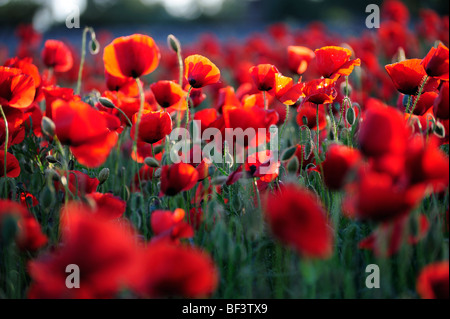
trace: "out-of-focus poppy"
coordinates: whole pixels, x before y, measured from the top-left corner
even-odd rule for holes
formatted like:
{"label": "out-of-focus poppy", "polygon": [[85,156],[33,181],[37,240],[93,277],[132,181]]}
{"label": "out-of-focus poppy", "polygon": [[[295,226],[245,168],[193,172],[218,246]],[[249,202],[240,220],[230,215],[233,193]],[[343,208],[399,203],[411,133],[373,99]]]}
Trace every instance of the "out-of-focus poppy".
{"label": "out-of-focus poppy", "polygon": [[[7,177],[14,178],[18,177],[19,176],[21,171],[20,167],[19,162],[14,155],[8,152],[6,156],[7,163],[6,168],[6,173]],[[3,148],[1,151],[0,149],[0,177],[4,177],[5,175],[4,168],[5,152]]]}
{"label": "out-of-focus poppy", "polygon": [[431,264],[422,269],[417,279],[416,288],[417,292],[421,298],[426,299],[449,299],[449,261],[443,261]]}
{"label": "out-of-focus poppy", "polygon": [[153,93],[158,104],[163,108],[172,108],[176,110],[186,110],[186,92],[182,89],[180,85],[172,81],[159,81],[149,86]]}
{"label": "out-of-focus poppy", "polygon": [[328,46],[320,48],[314,51],[316,58],[316,63],[319,74],[325,78],[336,80],[341,76],[346,76],[350,75],[353,70],[355,66],[359,66],[361,64],[360,59],[350,60],[352,53],[349,49],[344,48],[335,46]]}
{"label": "out-of-focus poppy", "polygon": [[316,104],[332,103],[337,96],[337,92],[335,88],[335,81],[331,79],[323,78],[325,79],[316,79],[308,82],[304,85],[303,89],[303,93],[305,97],[302,102],[302,104],[309,102]]}
{"label": "out-of-focus poppy", "polygon": [[[155,112],[149,111],[145,111],[142,116],[139,128],[138,137],[138,141],[141,141],[152,144],[157,142],[161,140],[172,131],[172,121],[169,113],[161,111]],[[135,114],[132,120],[133,126],[131,129],[131,135],[132,139],[135,139],[135,125],[137,118],[137,114]]]}
{"label": "out-of-focus poppy", "polygon": [[23,73],[28,75],[32,77],[33,78],[35,87],[37,88],[40,86],[41,82],[41,78],[37,66],[32,63],[32,59],[30,58],[19,59],[17,56],[6,61],[4,64],[5,67],[15,68],[20,69]]}
{"label": "out-of-focus poppy", "polygon": [[48,86],[41,89],[44,95],[46,104],[45,116],[51,119],[52,119],[52,110],[51,106],[54,101],[58,99],[61,99],[67,101],[67,102],[75,100],[79,100],[82,98],[74,94],[74,93],[73,89],[69,88],[63,88],[55,86]]}
{"label": "out-of-focus poppy", "polygon": [[315,56],[314,52],[310,49],[306,47],[300,46],[290,46],[287,48],[288,52],[288,65],[291,71],[300,75],[304,73]]}
{"label": "out-of-focus poppy", "polygon": [[131,78],[127,78],[117,77],[112,75],[107,72],[105,72],[105,76],[106,84],[107,89],[111,91],[120,91],[124,93],[125,95],[133,97],[138,95],[139,93],[138,87],[136,82],[135,80]]}
{"label": "out-of-focus poppy", "polygon": [[250,173],[251,177],[259,177],[261,181],[269,183],[274,180],[278,177],[279,173],[280,162],[275,160],[273,152],[269,150],[258,152],[252,154],[248,156],[245,165],[245,170]]}
{"label": "out-of-focus poppy", "polygon": [[[427,75],[423,66],[421,63],[423,61],[420,59],[410,59],[391,64],[384,66],[391,79],[394,85],[399,92],[408,95],[416,95],[421,87],[422,83]],[[424,86],[423,92],[431,91],[436,90],[439,84],[439,80],[434,78],[429,78],[427,82]]]}
{"label": "out-of-focus poppy", "polygon": [[371,108],[366,111],[365,117],[360,129],[359,140],[361,150],[366,156],[379,157],[391,154],[403,154],[406,148],[406,142],[409,135],[409,130],[403,117],[398,111],[390,107],[382,107],[378,108]]}
{"label": "out-of-focus poppy", "polygon": [[200,121],[201,125],[200,129],[201,133],[202,134],[213,122],[217,120],[218,116],[218,113],[216,109],[208,108],[199,111],[195,113],[194,118],[194,120]]}
{"label": "out-of-focus poppy", "polygon": [[16,108],[25,108],[31,105],[34,99],[36,90],[33,78],[29,75],[23,73],[21,69],[0,66],[0,105],[4,106],[8,106]]}
{"label": "out-of-focus poppy", "polygon": [[116,219],[121,217],[125,213],[126,209],[126,202],[120,198],[115,196],[110,193],[105,193],[105,194],[97,192],[93,192],[86,195],[86,198],[94,200],[95,206],[95,211],[99,214],[106,218],[111,219]]}
{"label": "out-of-focus poppy", "polygon": [[42,60],[45,66],[52,69],[57,72],[66,72],[70,70],[73,66],[73,58],[72,54],[70,50],[63,42],[56,40],[47,40],[44,45],[41,55]]}
{"label": "out-of-focus poppy", "polygon": [[[412,97],[410,105],[410,111],[413,111],[413,113],[415,115],[421,116],[425,114],[429,109],[433,107],[435,99],[438,97],[438,93],[434,92],[435,91],[431,91],[429,92],[425,92],[421,95],[419,99],[417,101],[417,96]],[[412,110],[412,108],[415,103],[416,105],[414,109],[415,110]],[[403,101],[407,100],[404,97]]]}
{"label": "out-of-focus poppy", "polygon": [[185,72],[184,76],[191,87],[196,88],[201,88],[208,85],[213,84],[218,82],[220,78],[220,71],[215,64],[214,64],[207,58],[203,56],[199,55],[191,55],[186,58],[184,62],[185,66]]}
{"label": "out-of-focus poppy", "polygon": [[387,0],[383,2],[381,9],[381,15],[384,19],[397,22],[405,26],[407,25],[410,17],[408,8],[403,2],[396,0]]}
{"label": "out-of-focus poppy", "polygon": [[[126,227],[103,218],[98,214],[93,214],[83,206],[76,204],[68,204],[61,213],[62,220],[61,227],[63,246],[29,263],[28,268],[32,281],[28,294],[29,298],[77,298],[81,299],[94,298],[114,298],[122,287],[131,287],[136,279],[137,269],[139,262],[139,250],[136,244],[135,234],[128,225]],[[73,264],[78,265],[80,273],[79,289],[69,289],[66,284],[67,272],[67,266]]]}
{"label": "out-of-focus poppy", "polygon": [[323,171],[324,177],[324,181],[328,188],[335,190],[339,190],[344,186],[346,177],[351,170],[356,168],[356,166],[361,160],[361,156],[358,150],[347,147],[348,146],[334,144],[328,149],[325,160],[322,164]]}
{"label": "out-of-focus poppy", "polygon": [[[298,113],[296,119],[298,125],[301,126],[305,125],[305,120],[307,126],[312,130],[317,130],[317,107],[309,103],[305,103],[302,107],[299,108]],[[326,128],[327,123],[326,116],[323,106],[319,106],[319,129],[320,131]]]}
{"label": "out-of-focus poppy", "polygon": [[[91,178],[86,174],[79,171],[68,171],[68,188],[74,195],[81,196],[95,192],[99,184],[99,180],[96,178]],[[58,190],[64,191],[63,185],[59,182],[57,182],[55,188]],[[58,172],[62,175],[65,173],[62,171]]]}
{"label": "out-of-focus poppy", "polygon": [[83,165],[90,167],[97,167],[104,163],[109,155],[111,150],[115,145],[118,138],[118,133],[109,131],[107,121],[101,113],[82,101],[75,101],[67,102],[60,99],[52,103],[52,117],[55,124],[55,133],[62,144],[69,145],[72,152],[76,159]]}
{"label": "out-of-focus poppy", "polygon": [[[238,105],[241,103],[240,102],[236,95],[234,88],[230,86],[228,86],[223,88],[219,89],[218,94],[216,107],[215,108],[220,112],[222,112],[222,107],[225,105]],[[196,114],[198,113],[197,111]]]}
{"label": "out-of-focus poppy", "polygon": [[301,254],[308,257],[325,258],[331,256],[333,239],[332,231],[326,219],[325,211],[318,202],[318,198],[309,191],[296,185],[290,184],[283,187],[281,191],[277,193],[268,195],[265,201],[264,209],[267,220],[274,235],[285,244],[292,246]]}
{"label": "out-of-focus poppy", "polygon": [[194,233],[193,227],[184,221],[185,217],[185,211],[179,208],[174,210],[173,212],[169,211],[157,210],[151,213],[151,227],[155,236],[157,236],[152,238],[152,241],[166,240],[173,241],[176,243],[178,243],[180,239],[193,237]]}
{"label": "out-of-focus poppy", "polygon": [[213,261],[209,255],[202,251],[196,248],[170,244],[163,242],[151,244],[145,250],[142,261],[143,275],[135,289],[138,294],[143,296],[152,298],[173,297],[196,298],[207,297],[211,295],[217,287],[219,280],[219,275]]}
{"label": "out-of-focus poppy", "polygon": [[449,82],[446,82],[442,83],[438,97],[434,100],[433,109],[434,114],[437,118],[445,120],[449,120]]}
{"label": "out-of-focus poppy", "polygon": [[42,232],[39,224],[32,214],[31,215],[25,207],[15,202],[8,200],[0,200],[0,232],[1,238],[5,239],[7,235],[1,233],[4,223],[7,218],[11,218],[14,220],[16,227],[15,233],[11,233],[20,249],[23,250],[35,251],[44,246],[47,242],[47,237]]}
{"label": "out-of-focus poppy", "polygon": [[258,90],[261,91],[270,91],[275,88],[276,84],[276,76],[279,72],[277,68],[273,65],[269,64],[260,64],[255,66],[251,67],[249,71]]}
{"label": "out-of-focus poppy", "polygon": [[195,186],[198,180],[198,173],[196,169],[192,166],[188,164],[182,163],[174,164],[168,166],[163,166],[162,168],[160,180],[161,180],[161,194],[168,196],[173,196],[183,191],[189,190]]}
{"label": "out-of-focus poppy", "polygon": [[425,71],[429,76],[438,78],[445,81],[449,81],[449,50],[446,46],[441,43],[440,42],[437,48],[432,47],[430,51],[422,61],[421,63],[424,67]]}
{"label": "out-of-focus poppy", "polygon": [[148,74],[152,72],[158,67],[160,58],[160,51],[153,38],[146,35],[134,34],[133,35],[117,38],[111,43],[104,48],[103,61],[105,66],[105,70],[112,75],[121,78],[128,77],[137,78]]}

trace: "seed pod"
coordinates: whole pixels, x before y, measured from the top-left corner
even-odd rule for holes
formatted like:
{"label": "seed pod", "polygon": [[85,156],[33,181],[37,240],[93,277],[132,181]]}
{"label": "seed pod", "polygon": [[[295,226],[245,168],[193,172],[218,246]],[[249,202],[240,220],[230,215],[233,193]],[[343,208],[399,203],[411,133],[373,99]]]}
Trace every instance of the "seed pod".
{"label": "seed pod", "polygon": [[281,157],[281,161],[285,161],[290,159],[295,153],[297,148],[296,146],[291,146],[293,147],[288,148],[283,152]]}
{"label": "seed pod", "polygon": [[152,157],[146,157],[144,160],[144,162],[147,166],[155,168],[160,166],[159,162],[154,158]]}
{"label": "seed pod", "polygon": [[355,122],[356,118],[356,115],[354,110],[353,107],[349,107],[348,109],[347,107],[346,115],[345,113],[347,123],[352,126]]}
{"label": "seed pod", "polygon": [[49,137],[53,137],[55,134],[55,125],[53,121],[49,118],[45,116],[43,116],[41,124],[42,132]]}

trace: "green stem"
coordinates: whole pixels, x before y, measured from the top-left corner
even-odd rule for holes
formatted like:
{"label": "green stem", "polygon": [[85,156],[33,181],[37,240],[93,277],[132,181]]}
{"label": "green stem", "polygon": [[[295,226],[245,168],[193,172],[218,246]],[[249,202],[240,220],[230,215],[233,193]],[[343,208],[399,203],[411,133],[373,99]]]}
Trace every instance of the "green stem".
{"label": "green stem", "polygon": [[410,113],[409,120],[411,120],[412,115],[419,100],[422,94],[427,81],[428,81],[429,77],[430,76],[426,75],[423,80],[418,93],[417,95],[411,111]]}
{"label": "green stem", "polygon": [[286,124],[288,121],[289,113],[290,109],[289,105],[286,105],[286,115],[285,120],[281,128],[281,130],[279,138],[279,148],[280,150],[281,142],[281,141]]}
{"label": "green stem", "polygon": [[319,157],[320,143],[320,137],[319,120],[319,104],[317,104],[316,107],[316,120],[317,138],[317,153]]}
{"label": "green stem", "polygon": [[408,102],[406,108],[406,113],[407,115],[410,111],[410,109],[412,101],[412,97],[410,94],[408,97]]}
{"label": "green stem", "polygon": [[81,91],[81,87],[82,77],[83,68],[85,60],[86,50],[86,36],[87,32],[91,31],[91,28],[89,27],[85,27],[83,31],[82,40],[81,58],[80,63],[78,75],[77,85],[75,93],[77,95],[79,95]]}
{"label": "green stem", "polygon": [[262,205],[261,203],[261,199],[259,190],[257,186],[257,181],[255,177],[254,179],[254,183],[255,193],[257,198],[258,204],[259,209],[261,209]]}
{"label": "green stem", "polygon": [[190,114],[189,105],[190,95],[193,88],[194,87],[190,86],[188,92],[186,99],[186,129],[189,129],[188,124],[189,126]]}
{"label": "green stem", "polygon": [[4,145],[4,172],[5,184],[4,182],[5,188],[5,198],[7,198],[8,189],[7,180],[7,153],[9,137],[9,131],[8,122],[2,106],[1,104],[0,106],[0,111],[3,119],[5,123],[5,140]]}
{"label": "green stem", "polygon": [[[135,80],[139,89],[140,105],[135,125],[135,134],[133,143],[133,147],[132,151],[137,155],[137,144],[139,131],[139,127],[144,107],[144,103],[145,99],[143,87],[141,82],[138,77]],[[142,192],[142,187],[137,160],[136,163],[136,168],[138,176],[140,188]]]}
{"label": "green stem", "polygon": [[126,119],[128,124],[129,124],[130,128],[132,127],[132,123],[128,116],[127,116],[125,112],[115,105],[113,105],[115,109],[119,111],[124,118]]}

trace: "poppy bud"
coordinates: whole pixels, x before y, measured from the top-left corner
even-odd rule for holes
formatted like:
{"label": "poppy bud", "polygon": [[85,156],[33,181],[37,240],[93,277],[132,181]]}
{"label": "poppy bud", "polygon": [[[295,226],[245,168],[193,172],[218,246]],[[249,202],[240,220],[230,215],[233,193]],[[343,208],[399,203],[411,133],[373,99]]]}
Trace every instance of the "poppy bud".
{"label": "poppy bud", "polygon": [[154,176],[156,178],[160,178],[161,176],[161,170],[162,172],[161,168],[159,168],[155,171]]}
{"label": "poppy bud", "polygon": [[348,123],[348,124],[352,126],[355,122],[356,118],[355,112],[353,108],[354,107],[348,107],[346,111],[346,119]]}
{"label": "poppy bud", "polygon": [[440,122],[437,121],[435,124],[434,128],[433,133],[440,138],[445,138],[445,136],[446,134],[444,125]]}
{"label": "poppy bud", "polygon": [[181,46],[179,41],[174,35],[170,34],[167,39],[168,45],[175,53],[180,53],[181,51]]}
{"label": "poppy bud", "polygon": [[100,49],[100,45],[98,41],[94,38],[92,38],[89,44],[89,50],[92,55],[95,55],[99,53]]}
{"label": "poppy bud", "polygon": [[159,167],[159,163],[155,158],[151,157],[146,157],[144,160],[144,162],[147,166],[152,167],[154,168]]}
{"label": "poppy bud", "polygon": [[54,156],[50,155],[49,155],[45,157],[47,158],[46,159],[49,163],[54,164],[58,163],[58,161]]}
{"label": "poppy bud", "polygon": [[297,146],[292,146],[284,151],[281,157],[281,161],[286,161],[290,159],[295,153],[297,149]]}
{"label": "poppy bud", "polygon": [[103,168],[100,172],[98,176],[99,184],[100,185],[107,181],[107,180],[109,177],[110,172],[109,168]]}
{"label": "poppy bud", "polygon": [[42,119],[41,125],[42,131],[45,134],[49,137],[53,137],[55,134],[55,125],[53,121],[49,118],[45,116]]}
{"label": "poppy bud", "polygon": [[109,99],[104,97],[100,97],[99,100],[100,104],[105,107],[108,108],[115,108],[115,106],[113,102]]}
{"label": "poppy bud", "polygon": [[300,165],[299,161],[297,157],[293,157],[289,162],[287,166],[287,171],[292,174],[296,174],[298,171]]}

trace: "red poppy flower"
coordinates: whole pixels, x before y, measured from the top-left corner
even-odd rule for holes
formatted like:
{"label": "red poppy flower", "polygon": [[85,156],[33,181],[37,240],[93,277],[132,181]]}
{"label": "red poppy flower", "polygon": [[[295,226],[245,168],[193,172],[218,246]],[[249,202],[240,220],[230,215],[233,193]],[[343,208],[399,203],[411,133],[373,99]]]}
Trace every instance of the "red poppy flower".
{"label": "red poppy flower", "polygon": [[95,210],[104,217],[108,219],[116,219],[121,217],[125,213],[126,209],[126,202],[120,198],[115,196],[109,192],[104,194],[96,192],[92,192],[88,194],[87,193],[86,198],[94,200],[95,206]]}
{"label": "red poppy flower", "polygon": [[416,289],[420,297],[424,299],[449,299],[449,261],[442,261],[431,264],[422,269],[417,279]]}
{"label": "red poppy flower", "polygon": [[31,105],[34,99],[36,91],[34,81],[32,77],[26,74],[22,73],[22,70],[14,68],[11,68],[0,66],[0,105],[4,106],[8,106],[16,108],[25,108]]}
{"label": "red poppy flower", "polygon": [[300,75],[304,73],[315,56],[315,53],[310,49],[306,47],[300,46],[290,46],[287,48],[288,52],[288,65],[291,71]]}
{"label": "red poppy flower", "polygon": [[268,195],[265,202],[264,211],[271,229],[274,235],[285,244],[292,246],[301,254],[310,257],[325,258],[330,256],[332,252],[333,233],[327,222],[325,212],[319,203],[319,199],[309,191],[297,185],[287,184],[280,192]]}
{"label": "red poppy flower", "polygon": [[[78,204],[66,206],[61,213],[62,219],[62,246],[51,252],[29,263],[28,268],[32,281],[28,294],[30,298],[113,298],[125,286],[131,287],[131,282],[135,280],[136,270],[139,263],[139,252],[134,234],[129,226],[126,227],[103,218],[97,214],[93,214]],[[71,289],[66,286],[66,279],[68,275],[66,267],[72,264],[79,266],[80,278],[79,288]]]}
{"label": "red poppy flower", "polygon": [[218,113],[216,109],[208,108],[199,111],[195,113],[194,118],[194,120],[200,121],[201,125],[200,132],[201,130],[201,135],[208,127],[209,129],[210,125],[216,121],[218,117]]}
{"label": "red poppy flower", "polygon": [[196,88],[200,88],[208,85],[213,84],[218,82],[220,78],[220,70],[207,58],[203,56],[199,55],[191,55],[186,58],[184,62],[185,64],[185,77],[191,87]]}
{"label": "red poppy flower", "polygon": [[[234,88],[230,86],[228,86],[223,88],[219,89],[218,93],[217,102],[215,108],[220,112],[222,112],[222,107],[225,105],[238,105],[241,103],[240,102],[236,95]],[[198,113],[197,111],[196,114]]]}
{"label": "red poppy flower", "polygon": [[258,90],[261,91],[270,91],[276,87],[276,74],[279,73],[278,69],[274,65],[268,64],[262,64],[255,66],[251,67],[249,71]]}
{"label": "red poppy flower", "polygon": [[435,116],[440,119],[447,120],[449,119],[449,82],[445,82],[443,83],[442,83],[440,91],[438,97],[434,100],[433,111]]}
{"label": "red poppy flower", "polygon": [[58,99],[61,99],[67,101],[67,102],[75,100],[78,100],[82,99],[78,96],[74,96],[74,92],[73,89],[69,88],[63,88],[55,86],[49,86],[42,88],[42,89],[45,99],[46,105],[45,116],[50,117],[48,118],[52,119],[52,110],[51,106],[54,101]]}
{"label": "red poppy flower", "polygon": [[8,60],[4,63],[4,66],[7,67],[20,69],[23,73],[28,75],[32,77],[33,78],[35,87],[37,88],[40,86],[41,82],[41,78],[37,66],[32,63],[32,58],[28,58],[20,59],[16,57]]}
{"label": "red poppy flower", "polygon": [[337,96],[337,92],[335,88],[335,81],[331,79],[325,79],[316,79],[308,82],[304,85],[303,89],[303,93],[305,97],[302,102],[302,104],[309,102],[316,104],[332,103]]}
{"label": "red poppy flower", "polygon": [[[8,152],[7,155],[7,162],[6,173],[7,177],[14,178],[18,177],[19,176],[21,171],[20,166],[18,161],[14,155]],[[0,149],[0,177],[5,177],[4,166],[5,153],[3,148],[1,151]]]}
{"label": "red poppy flower", "polygon": [[383,1],[381,12],[383,19],[394,21],[402,24],[403,25],[407,25],[410,17],[408,8],[403,2],[396,0],[385,0],[387,1]]}
{"label": "red poppy flower", "polygon": [[132,78],[127,78],[117,77],[112,75],[107,72],[105,72],[105,76],[106,84],[107,89],[111,91],[120,91],[124,93],[125,95],[133,97],[133,96],[137,96],[139,93],[138,87],[136,81]]}
{"label": "red poppy flower", "polygon": [[[278,113],[274,110],[266,110],[256,105],[254,106],[246,106],[242,107],[228,106],[224,106],[223,111],[223,115],[226,128],[237,129],[242,129],[244,133],[248,129],[253,129],[255,133],[255,136],[249,135],[243,136],[243,139],[236,139],[236,141],[241,146],[251,146],[255,147],[270,140],[270,134],[269,129],[271,125],[275,125],[278,121]],[[259,134],[258,129],[262,128],[266,129],[266,134]],[[228,141],[231,143],[234,141]]]}
{"label": "red poppy flower", "polygon": [[366,111],[365,118],[361,125],[359,136],[359,142],[361,150],[365,155],[373,157],[381,157],[385,155],[399,154],[403,154],[406,148],[406,144],[409,132],[402,114],[395,109],[390,107],[381,107],[377,108],[371,108]]}
{"label": "red poppy flower", "polygon": [[[411,109],[414,104],[416,104],[415,109],[414,107],[413,114],[416,115],[421,116],[425,114],[429,110],[433,107],[435,99],[438,97],[438,93],[434,92],[435,91],[431,91],[429,92],[425,92],[421,95],[419,99],[417,100],[417,96],[414,96],[411,101]],[[402,110],[404,107],[403,102],[402,104]],[[401,100],[405,102],[406,99]]]}
{"label": "red poppy flower", "polygon": [[80,164],[90,167],[97,167],[104,163],[109,155],[111,150],[115,145],[118,138],[118,134],[109,130],[107,121],[101,113],[82,101],[74,101],[68,102],[60,99],[52,103],[52,117],[55,124],[55,133],[62,144],[69,145],[73,154]]}
{"label": "red poppy flower", "polygon": [[[72,194],[79,196],[84,196],[85,194],[89,194],[95,192],[99,184],[99,181],[96,177],[92,178],[85,174],[79,171],[68,171],[68,187]],[[57,190],[64,191],[63,185],[58,181],[55,185]],[[64,171],[59,171],[60,175],[64,175]]]}
{"label": "red poppy flower", "polygon": [[194,236],[194,232],[193,228],[189,224],[184,221],[185,215],[185,211],[182,209],[175,209],[174,213],[170,211],[165,211],[159,210],[152,212],[151,217],[151,227],[155,236],[152,241],[166,240],[173,241],[176,243],[178,243],[180,239],[187,238],[191,238]]}
{"label": "red poppy flower", "polygon": [[446,46],[441,43],[440,42],[437,48],[432,47],[427,56],[423,59],[421,63],[424,67],[425,71],[429,76],[438,78],[445,81],[449,81],[449,50]]}
{"label": "red poppy flower", "polygon": [[279,72],[275,76],[275,86],[270,93],[274,95],[280,102],[286,105],[294,105],[299,99],[303,94],[304,83],[301,83],[301,77],[296,85],[292,78],[283,76]]}
{"label": "red poppy flower", "polygon": [[379,172],[365,168],[361,168],[358,174],[358,182],[347,185],[347,195],[343,203],[343,210],[347,216],[363,220],[370,220],[380,222],[394,220],[399,217],[408,214],[422,199],[424,195],[424,187],[420,186],[410,187],[396,183],[394,178],[389,173]]}
{"label": "red poppy flower", "polygon": [[154,298],[171,297],[198,298],[210,296],[216,290],[219,280],[218,271],[209,255],[197,248],[180,246],[162,242],[158,242],[147,247],[142,260],[143,275],[135,289],[137,293],[146,297]]}
{"label": "red poppy flower", "polygon": [[433,186],[433,192],[439,192],[445,190],[449,184],[449,160],[445,153],[440,150],[437,138],[433,137],[426,142],[421,135],[417,135],[408,141],[408,145],[405,164],[406,172],[408,176],[408,182],[413,185],[423,183],[423,184]]}
{"label": "red poppy flower", "polygon": [[324,181],[328,188],[333,190],[337,190],[341,189],[344,185],[349,172],[361,161],[361,156],[358,150],[353,149],[343,145],[334,144],[328,149],[325,160],[322,164],[323,171],[324,177]]}
{"label": "red poppy flower", "polygon": [[31,215],[25,207],[15,202],[8,200],[0,200],[0,234],[4,240],[7,233],[2,234],[3,224],[7,218],[12,218],[17,226],[16,232],[12,234],[20,250],[36,251],[47,243],[47,237],[42,232],[39,224],[32,214]]}
{"label": "red poppy flower", "polygon": [[148,36],[139,34],[133,34],[133,35],[117,38],[104,49],[103,61],[104,63],[106,72],[114,76],[121,78],[128,77],[137,78],[148,74],[154,71],[159,64],[160,57],[160,53],[159,49],[152,38]]}
{"label": "red poppy flower", "polygon": [[[163,139],[167,135],[171,133],[172,129],[172,121],[169,113],[161,111],[155,112],[149,111],[145,111],[142,116],[139,128],[138,137],[138,141],[141,141],[152,144],[157,142]],[[135,139],[135,125],[137,118],[137,114],[135,114],[132,120],[133,126],[131,129],[131,138]]]}
{"label": "red poppy flower", "polygon": [[[306,120],[306,126],[312,130],[317,130],[317,107],[308,103],[307,103],[299,108],[298,113],[296,119],[298,125],[301,126],[305,125],[304,121]],[[323,106],[319,106],[319,129],[320,131],[326,128],[327,122],[326,118],[326,114]]]}
{"label": "red poppy flower", "polygon": [[137,192],[141,191],[140,187],[139,178],[140,176],[141,183],[144,185],[145,182],[150,181],[154,178],[154,174],[157,169],[157,168],[150,167],[146,165],[143,165],[139,170],[139,177],[136,173],[133,179],[132,188],[134,190]]}
{"label": "red poppy flower", "polygon": [[278,177],[279,173],[280,162],[274,160],[274,156],[272,151],[266,150],[249,155],[245,164],[245,170],[250,173],[252,177],[259,177],[261,181],[269,183],[274,180]]}
{"label": "red poppy flower", "polygon": [[[399,62],[392,64],[386,65],[385,68],[397,90],[402,93],[408,95],[416,95],[418,92],[421,85],[427,74],[426,73],[422,64],[421,65],[422,59],[410,59]],[[439,80],[434,78],[430,78],[427,82],[424,87],[423,92],[432,91],[436,89],[439,84]]]}
{"label": "red poppy flower", "polygon": [[180,85],[172,81],[160,81],[150,85],[150,87],[153,93],[158,104],[163,108],[168,108],[170,107],[176,110],[186,110],[186,92],[182,89]]}
{"label": "red poppy flower", "polygon": [[320,48],[314,51],[316,58],[316,63],[319,74],[325,78],[329,78],[335,80],[337,80],[341,75],[346,76],[350,75],[353,70],[355,66],[359,66],[361,64],[360,59],[350,60],[352,53],[349,49],[344,48],[335,46],[328,46]]}
{"label": "red poppy flower", "polygon": [[183,191],[191,190],[196,184],[198,180],[198,173],[196,169],[192,166],[188,164],[182,163],[174,164],[168,166],[163,166],[161,173],[161,194],[168,196],[173,196]]}
{"label": "red poppy flower", "polygon": [[49,68],[53,68],[57,72],[66,72],[70,70],[73,66],[73,58],[72,54],[70,50],[63,42],[56,40],[47,40],[44,45],[41,55],[42,60],[45,66]]}

